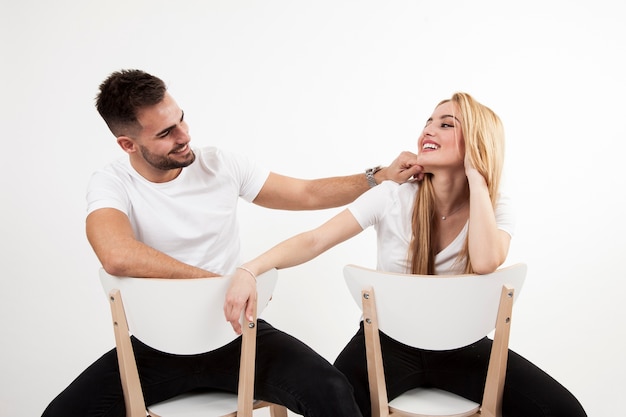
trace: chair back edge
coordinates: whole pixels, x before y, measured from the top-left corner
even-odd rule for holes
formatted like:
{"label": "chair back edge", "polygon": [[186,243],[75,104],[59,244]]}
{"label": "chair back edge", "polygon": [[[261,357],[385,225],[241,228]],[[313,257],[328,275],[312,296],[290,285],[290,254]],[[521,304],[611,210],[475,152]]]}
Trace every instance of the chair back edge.
{"label": "chair back edge", "polygon": [[[107,296],[113,289],[119,289],[121,294],[130,332],[143,343],[159,351],[176,354],[198,354],[214,350],[232,341],[238,337],[224,317],[223,307],[226,293],[230,283],[230,276],[210,278],[184,279],[141,278],[112,276],[101,268],[99,272],[101,284]],[[257,277],[257,315],[267,306],[277,282],[277,270],[273,269]]]}
{"label": "chair back edge", "polygon": [[361,290],[368,286],[373,287],[377,302],[378,325],[381,332],[404,344],[425,349],[440,350],[459,348],[475,342],[488,334],[495,329],[497,313],[502,287],[506,285],[514,290],[514,299],[518,297],[524,282],[527,271],[526,263],[518,263],[485,275],[419,275],[388,273],[353,265],[345,265],[344,276],[349,290],[355,302],[362,310]]}

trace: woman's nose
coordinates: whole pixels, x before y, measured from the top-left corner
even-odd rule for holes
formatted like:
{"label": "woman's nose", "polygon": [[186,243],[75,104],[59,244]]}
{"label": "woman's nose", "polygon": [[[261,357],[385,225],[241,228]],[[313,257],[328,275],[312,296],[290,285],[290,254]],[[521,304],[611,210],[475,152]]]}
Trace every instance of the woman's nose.
{"label": "woman's nose", "polygon": [[429,124],[425,126],[423,130],[422,136],[433,136],[434,132],[434,130],[432,126],[432,124]]}

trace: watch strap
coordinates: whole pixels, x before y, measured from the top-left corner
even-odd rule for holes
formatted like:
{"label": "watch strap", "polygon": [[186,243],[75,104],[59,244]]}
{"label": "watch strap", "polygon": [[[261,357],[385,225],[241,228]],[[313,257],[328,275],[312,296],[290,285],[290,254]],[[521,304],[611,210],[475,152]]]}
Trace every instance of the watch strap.
{"label": "watch strap", "polygon": [[366,177],[370,188],[372,188],[378,185],[375,179],[374,174],[375,174],[383,168],[381,166],[377,166],[375,167],[369,168],[365,170]]}

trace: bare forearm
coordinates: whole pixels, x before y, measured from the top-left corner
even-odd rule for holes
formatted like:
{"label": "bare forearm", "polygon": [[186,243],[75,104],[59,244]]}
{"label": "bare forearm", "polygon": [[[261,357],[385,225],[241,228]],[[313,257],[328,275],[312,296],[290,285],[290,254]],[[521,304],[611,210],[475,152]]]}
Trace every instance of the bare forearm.
{"label": "bare forearm", "polygon": [[99,259],[103,267],[108,273],[118,276],[147,277],[174,278],[193,278],[217,276],[210,272],[181,262],[137,240],[133,232],[129,221],[125,214],[115,209],[108,208],[95,211],[88,216],[86,222],[86,235],[96,255]]}
{"label": "bare forearm", "polygon": [[370,188],[364,174],[358,174],[349,176],[324,178],[320,179],[310,180],[307,183],[307,190],[305,194],[309,196],[308,209],[322,209],[342,206],[350,203]]}
{"label": "bare forearm", "polygon": [[274,268],[281,269],[300,264],[316,256],[320,252],[307,243],[311,241],[311,232],[305,232],[281,243],[254,259],[237,268],[232,277],[228,292],[225,297],[224,308],[225,317],[231,324],[236,334],[241,334],[241,325],[239,321],[241,313],[244,308],[246,317],[251,320],[254,312],[256,297],[256,277]]}
{"label": "bare forearm", "polygon": [[258,275],[273,268],[282,269],[296,266],[313,259],[334,246],[351,238],[361,232],[362,228],[348,209],[345,209],[317,228],[296,235],[280,243],[253,260],[244,264],[248,268]]}
{"label": "bare forearm", "polygon": [[[311,200],[309,203],[309,209],[319,209],[337,207],[349,204],[362,194],[372,187],[365,174],[355,174],[355,175],[317,179],[308,181],[307,190],[307,195],[311,196]],[[413,167],[398,167],[394,164],[393,166],[380,168],[380,170],[373,174],[374,181],[377,185],[386,180],[391,180],[400,183],[406,182],[413,174],[417,170]]]}
{"label": "bare forearm", "polygon": [[389,167],[384,167],[373,174],[373,181],[371,185],[365,172],[353,175],[338,177],[332,177],[310,180],[297,179],[273,173],[270,174],[263,187],[253,202],[263,207],[287,210],[307,210],[324,209],[342,206],[350,203],[373,186],[387,180],[403,183],[409,180],[421,172],[421,167],[417,165],[415,155],[409,152],[403,152],[392,163]]}
{"label": "bare forearm", "polygon": [[279,269],[283,269],[299,265],[313,259],[328,249],[319,245],[315,240],[313,231],[308,231],[295,236],[280,243],[254,259],[245,263],[244,266],[257,275],[264,273],[273,268]]}
{"label": "bare forearm", "polygon": [[468,178],[470,182],[470,214],[468,235],[469,237],[469,254],[474,271],[477,273],[483,274],[492,272],[496,269],[505,261],[508,251],[508,242],[503,234],[506,233],[498,229],[493,208],[487,187],[482,177],[478,178]]}
{"label": "bare forearm", "polygon": [[196,278],[217,276],[217,274],[181,262],[165,254],[139,242],[135,242],[123,245],[123,249],[115,250],[96,252],[105,270],[112,275],[151,278]]}
{"label": "bare forearm", "polygon": [[253,260],[245,263],[242,268],[238,268],[231,281],[231,285],[226,297],[224,309],[226,317],[238,334],[241,330],[239,319],[241,311],[247,305],[246,317],[251,317],[252,311],[249,301],[254,299],[255,290],[254,281],[250,276],[255,277],[273,268],[282,269],[298,265],[310,260],[334,246],[356,235],[362,230],[359,224],[347,208],[319,227],[310,231],[302,233],[282,242]]}

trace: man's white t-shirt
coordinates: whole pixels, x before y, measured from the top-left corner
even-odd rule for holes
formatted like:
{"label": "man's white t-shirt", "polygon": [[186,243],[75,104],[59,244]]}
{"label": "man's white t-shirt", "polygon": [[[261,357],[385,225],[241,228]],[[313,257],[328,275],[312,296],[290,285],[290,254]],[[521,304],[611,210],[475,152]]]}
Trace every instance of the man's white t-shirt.
{"label": "man's white t-shirt", "polygon": [[87,214],[102,208],[113,208],[121,211],[127,215],[138,240],[182,262],[222,275],[231,273],[241,262],[239,229],[237,215],[237,204],[240,197],[249,202],[254,200],[268,177],[269,171],[258,166],[245,157],[212,147],[194,149],[196,160],[183,169],[178,177],[166,183],[152,183],[136,172],[127,158],[121,159],[94,173],[90,180],[87,191]]}
{"label": "man's white t-shirt", "polygon": [[[408,250],[412,237],[412,215],[415,198],[420,182],[412,182],[399,185],[391,181],[386,181],[362,195],[351,204],[348,208],[363,229],[374,225],[377,235],[377,269],[388,272],[405,273],[409,272]],[[463,273],[462,265],[458,265],[457,257],[463,247],[468,231],[467,222],[463,229],[451,244],[435,256],[435,268],[436,274],[458,274]],[[512,210],[510,199],[500,192],[495,211],[496,221],[498,228],[507,232],[512,236],[514,231],[515,217]]]}

